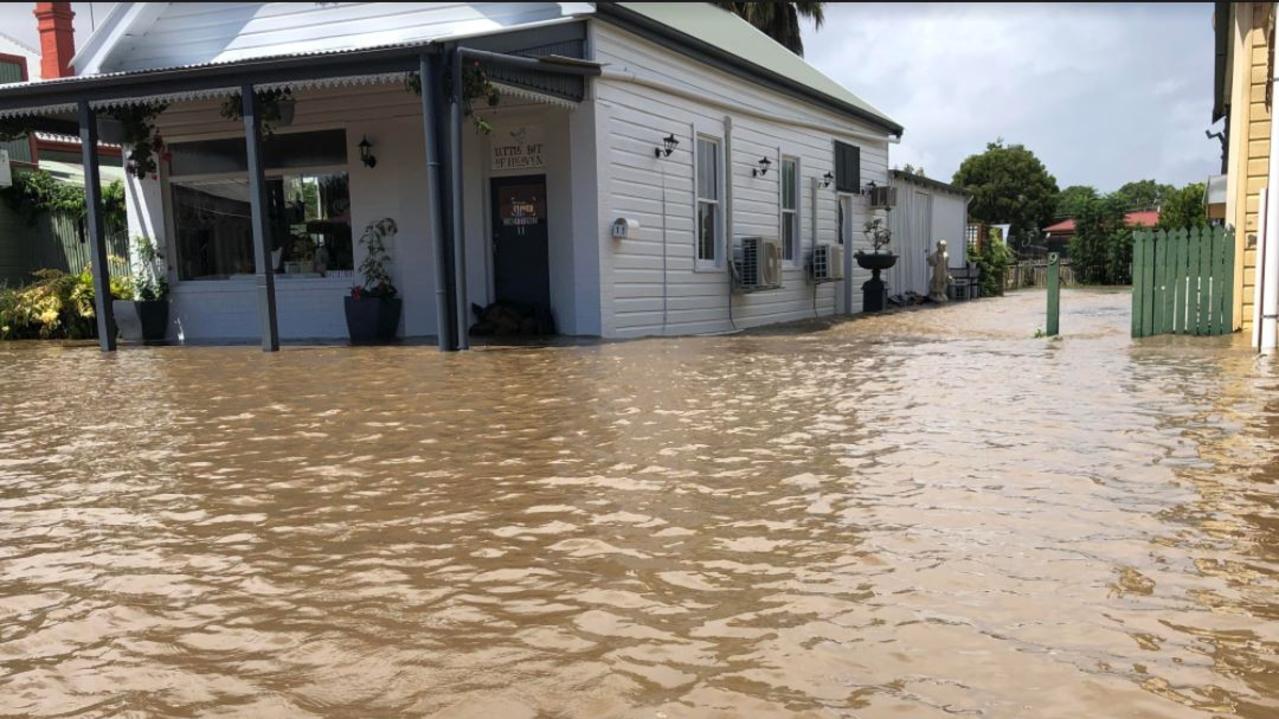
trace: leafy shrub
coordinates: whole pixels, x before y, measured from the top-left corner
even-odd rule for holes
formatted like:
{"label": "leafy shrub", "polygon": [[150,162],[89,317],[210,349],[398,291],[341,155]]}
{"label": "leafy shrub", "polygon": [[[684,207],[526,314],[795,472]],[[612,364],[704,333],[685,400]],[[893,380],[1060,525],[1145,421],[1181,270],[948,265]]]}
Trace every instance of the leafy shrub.
{"label": "leafy shrub", "polygon": [[[88,267],[78,274],[69,274],[55,269],[42,269],[34,273],[36,281],[20,288],[0,288],[0,339],[80,339],[96,337],[93,277]],[[130,278],[112,278],[111,293],[114,299],[131,299],[134,294]]]}
{"label": "leafy shrub", "polygon": [[986,242],[980,244],[980,249],[971,247],[968,251],[968,261],[974,263],[980,270],[981,295],[985,297],[1003,295],[1007,270],[1012,254],[1006,243],[1001,240],[998,231],[992,228],[989,238]]}
{"label": "leafy shrub", "polygon": [[1093,199],[1082,204],[1076,223],[1076,233],[1069,243],[1069,251],[1075,278],[1082,284],[1120,285],[1131,283],[1132,232],[1125,224],[1126,209],[1121,198],[1111,196]]}

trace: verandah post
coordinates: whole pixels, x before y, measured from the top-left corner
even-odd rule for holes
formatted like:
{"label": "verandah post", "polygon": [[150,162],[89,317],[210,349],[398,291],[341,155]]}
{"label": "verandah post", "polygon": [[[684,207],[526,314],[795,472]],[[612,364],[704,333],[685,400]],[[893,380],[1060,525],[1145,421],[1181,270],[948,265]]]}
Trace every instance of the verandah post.
{"label": "verandah post", "polygon": [[245,140],[254,252],[257,279],[259,314],[261,325],[261,343],[263,351],[273,352],[279,350],[279,341],[274,276],[274,269],[271,265],[270,230],[261,141],[261,119],[258,104],[253,85],[245,83],[241,88],[242,113],[245,131]]}
{"label": "verandah post", "polygon": [[454,45],[450,54],[451,87],[448,100],[449,116],[448,143],[451,213],[450,211],[453,248],[453,261],[457,335],[455,345],[458,350],[469,348],[468,323],[469,311],[466,275],[465,240],[463,224],[463,206],[461,193],[462,181],[462,128],[464,93],[463,86],[463,58],[460,46]]}
{"label": "verandah post", "polygon": [[437,346],[440,351],[451,351],[455,345],[453,337],[453,302],[449,292],[451,279],[449,269],[449,252],[444,230],[440,168],[440,139],[437,94],[439,90],[437,74],[439,65],[438,56],[423,54],[419,59],[420,98],[422,110],[425,153],[427,168],[427,196],[428,228],[435,266],[435,292],[437,335]]}
{"label": "verandah post", "polygon": [[96,114],[86,100],[80,100],[78,107],[81,146],[85,181],[86,227],[89,236],[96,319],[101,351],[114,351],[116,347],[116,327],[113,314],[101,192],[99,160],[97,151],[98,135]]}

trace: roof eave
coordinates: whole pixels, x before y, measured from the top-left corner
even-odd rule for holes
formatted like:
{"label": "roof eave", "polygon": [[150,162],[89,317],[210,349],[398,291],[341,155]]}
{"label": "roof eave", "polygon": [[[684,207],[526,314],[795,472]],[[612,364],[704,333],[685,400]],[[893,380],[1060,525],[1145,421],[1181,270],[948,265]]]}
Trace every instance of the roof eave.
{"label": "roof eave", "polygon": [[1227,114],[1229,85],[1228,76],[1231,71],[1230,63],[1231,35],[1230,30],[1232,15],[1231,3],[1225,0],[1218,0],[1214,5],[1214,84],[1212,121],[1216,122]]}
{"label": "roof eave", "polygon": [[638,30],[650,39],[659,39],[673,42],[677,49],[691,55],[696,59],[708,58],[728,65],[746,73],[757,79],[817,102],[835,111],[855,117],[900,138],[904,131],[903,127],[890,119],[843,101],[748,61],[737,55],[725,51],[706,42],[612,2],[599,2],[596,8],[596,16],[630,30]]}
{"label": "roof eave", "polygon": [[898,178],[908,182],[913,182],[920,185],[934,189],[948,192],[968,198],[972,198],[972,193],[959,187],[930,178],[906,172],[902,170],[893,169],[889,171],[891,177]]}

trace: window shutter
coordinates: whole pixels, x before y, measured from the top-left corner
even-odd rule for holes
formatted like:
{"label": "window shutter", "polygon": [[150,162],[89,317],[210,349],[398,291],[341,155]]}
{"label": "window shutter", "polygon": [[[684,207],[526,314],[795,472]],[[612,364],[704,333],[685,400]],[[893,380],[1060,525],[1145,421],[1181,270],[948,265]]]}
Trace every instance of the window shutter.
{"label": "window shutter", "polygon": [[860,177],[860,148],[856,146],[837,141],[835,141],[835,168],[836,190],[843,192],[860,192],[861,188]]}

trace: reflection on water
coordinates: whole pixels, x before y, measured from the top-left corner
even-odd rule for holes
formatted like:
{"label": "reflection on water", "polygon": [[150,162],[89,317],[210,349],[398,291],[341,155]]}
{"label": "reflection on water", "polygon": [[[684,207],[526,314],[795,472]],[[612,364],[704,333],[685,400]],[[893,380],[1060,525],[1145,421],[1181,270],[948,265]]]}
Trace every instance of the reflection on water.
{"label": "reflection on water", "polygon": [[1128,340],[1126,294],[1067,292],[1062,340],[1035,339],[1043,296],[1031,294],[794,332],[440,355],[430,348],[292,348],[270,357],[252,348],[151,348],[104,356],[92,347],[8,346],[0,354],[0,716],[441,716],[1272,717],[1279,715],[1279,428],[1279,371],[1233,338]]}

